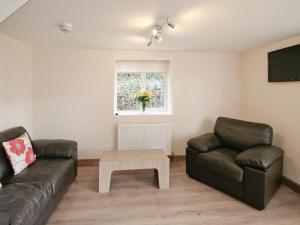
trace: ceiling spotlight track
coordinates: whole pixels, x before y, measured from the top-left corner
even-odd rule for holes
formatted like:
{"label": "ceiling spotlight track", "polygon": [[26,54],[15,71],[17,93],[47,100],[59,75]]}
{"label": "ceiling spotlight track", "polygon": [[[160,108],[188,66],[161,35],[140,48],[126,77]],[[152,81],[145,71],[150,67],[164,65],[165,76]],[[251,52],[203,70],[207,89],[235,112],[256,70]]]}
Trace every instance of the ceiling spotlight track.
{"label": "ceiling spotlight track", "polygon": [[146,46],[146,47],[150,47],[152,45],[153,41],[154,40],[155,40],[160,43],[161,41],[162,43],[162,35],[165,25],[168,24],[166,25],[172,29],[175,29],[175,26],[177,26],[169,21],[169,15],[163,22],[162,24],[153,26],[153,27],[149,41]]}

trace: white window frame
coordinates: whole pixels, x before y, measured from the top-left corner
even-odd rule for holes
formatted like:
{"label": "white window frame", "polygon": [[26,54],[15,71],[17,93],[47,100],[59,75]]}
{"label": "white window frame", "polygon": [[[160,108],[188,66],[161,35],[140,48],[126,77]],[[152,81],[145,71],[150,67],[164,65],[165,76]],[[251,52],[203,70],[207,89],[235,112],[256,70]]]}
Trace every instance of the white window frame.
{"label": "white window frame", "polygon": [[[168,72],[140,72],[130,72],[126,71],[126,72],[119,71],[115,73],[114,102],[114,115],[125,115],[123,116],[129,115],[127,116],[134,115],[170,115],[172,114],[170,104],[169,83],[169,79]],[[153,73],[159,73],[164,74],[165,80],[164,101],[164,108],[157,109],[157,108],[146,108],[145,112],[142,111],[142,107],[140,104],[140,109],[138,110],[123,110],[119,111],[117,108],[117,88],[118,84],[117,81],[117,77],[119,73],[137,73],[141,74],[141,78],[142,78],[141,82],[144,87],[146,86],[146,74]]]}

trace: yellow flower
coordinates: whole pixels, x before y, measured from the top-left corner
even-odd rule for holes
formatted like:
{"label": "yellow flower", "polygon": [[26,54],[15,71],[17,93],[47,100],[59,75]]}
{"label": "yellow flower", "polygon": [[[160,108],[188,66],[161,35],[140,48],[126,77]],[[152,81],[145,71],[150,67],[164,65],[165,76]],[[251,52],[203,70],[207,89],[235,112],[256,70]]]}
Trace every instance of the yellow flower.
{"label": "yellow flower", "polygon": [[149,99],[153,98],[155,94],[151,91],[145,90],[147,91],[139,91],[135,93],[135,96],[138,97],[144,97],[148,99]]}
{"label": "yellow flower", "polygon": [[136,95],[134,96],[139,97],[144,95],[144,93],[145,92],[139,91],[134,94]]}
{"label": "yellow flower", "polygon": [[146,96],[150,99],[154,97],[154,93],[151,91],[146,91],[144,92],[145,96]]}

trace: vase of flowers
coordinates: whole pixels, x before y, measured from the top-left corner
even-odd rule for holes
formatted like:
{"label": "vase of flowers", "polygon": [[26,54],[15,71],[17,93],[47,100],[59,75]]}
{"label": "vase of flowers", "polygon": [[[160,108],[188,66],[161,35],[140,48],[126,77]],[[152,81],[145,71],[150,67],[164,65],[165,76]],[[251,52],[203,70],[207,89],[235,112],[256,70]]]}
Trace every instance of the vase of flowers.
{"label": "vase of flowers", "polygon": [[154,93],[151,91],[145,90],[147,91],[140,91],[136,93],[136,97],[137,99],[140,103],[142,107],[143,112],[145,111],[147,103],[154,97]]}

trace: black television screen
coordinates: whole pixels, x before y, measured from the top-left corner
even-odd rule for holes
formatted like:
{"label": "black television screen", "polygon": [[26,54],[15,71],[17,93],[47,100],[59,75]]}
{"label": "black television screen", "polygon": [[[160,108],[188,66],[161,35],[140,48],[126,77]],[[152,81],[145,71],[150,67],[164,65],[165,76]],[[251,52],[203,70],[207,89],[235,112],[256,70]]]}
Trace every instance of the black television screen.
{"label": "black television screen", "polygon": [[296,81],[300,81],[300,44],[294,46],[274,51],[268,53],[268,81],[271,82],[279,82]]}

